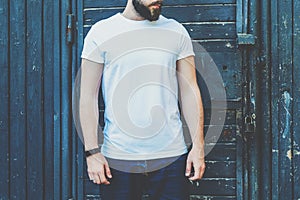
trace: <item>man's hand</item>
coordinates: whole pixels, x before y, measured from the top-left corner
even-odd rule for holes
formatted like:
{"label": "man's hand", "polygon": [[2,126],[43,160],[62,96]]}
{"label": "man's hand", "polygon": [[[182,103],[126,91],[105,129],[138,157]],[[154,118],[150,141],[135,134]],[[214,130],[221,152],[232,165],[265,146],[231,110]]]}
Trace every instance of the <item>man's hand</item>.
{"label": "man's hand", "polygon": [[[193,147],[189,153],[187,158],[186,169],[186,174],[185,174],[191,181],[200,180],[203,176],[205,169],[204,149],[204,148]],[[192,167],[194,171],[192,174]]]}
{"label": "man's hand", "polygon": [[100,153],[98,153],[87,157],[87,169],[90,180],[97,184],[103,184],[107,185],[111,183],[107,180],[107,176],[109,178],[112,178],[111,172],[107,161],[104,156]]}

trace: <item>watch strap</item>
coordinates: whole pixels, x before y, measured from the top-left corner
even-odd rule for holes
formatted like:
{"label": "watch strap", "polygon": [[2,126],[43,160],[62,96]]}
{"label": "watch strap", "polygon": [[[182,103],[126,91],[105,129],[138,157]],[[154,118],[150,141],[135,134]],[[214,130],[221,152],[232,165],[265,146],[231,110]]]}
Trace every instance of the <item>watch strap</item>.
{"label": "watch strap", "polygon": [[96,148],[89,150],[85,151],[85,156],[88,157],[90,156],[101,152],[100,148]]}

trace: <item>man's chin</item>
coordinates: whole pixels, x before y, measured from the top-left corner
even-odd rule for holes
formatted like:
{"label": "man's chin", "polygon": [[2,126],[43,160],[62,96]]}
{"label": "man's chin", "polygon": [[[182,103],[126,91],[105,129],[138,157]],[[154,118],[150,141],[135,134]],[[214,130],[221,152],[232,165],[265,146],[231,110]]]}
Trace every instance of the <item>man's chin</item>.
{"label": "man's chin", "polygon": [[153,14],[152,14],[150,19],[147,20],[151,21],[157,21],[159,19],[160,13],[161,12]]}

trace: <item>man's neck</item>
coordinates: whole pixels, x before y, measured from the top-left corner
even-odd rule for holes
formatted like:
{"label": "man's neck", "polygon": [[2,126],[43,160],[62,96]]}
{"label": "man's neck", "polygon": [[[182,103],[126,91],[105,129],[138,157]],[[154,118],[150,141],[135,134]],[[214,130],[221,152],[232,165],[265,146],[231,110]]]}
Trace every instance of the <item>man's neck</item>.
{"label": "man's neck", "polygon": [[136,12],[136,11],[133,6],[131,2],[129,1],[125,9],[122,14],[124,17],[129,19],[132,20],[141,21],[146,19],[142,17]]}

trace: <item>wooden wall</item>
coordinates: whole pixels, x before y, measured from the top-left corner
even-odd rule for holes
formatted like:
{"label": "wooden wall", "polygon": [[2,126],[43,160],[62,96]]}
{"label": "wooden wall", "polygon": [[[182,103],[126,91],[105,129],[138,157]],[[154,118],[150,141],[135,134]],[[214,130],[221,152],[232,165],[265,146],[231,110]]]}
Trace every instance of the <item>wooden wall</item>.
{"label": "wooden wall", "polygon": [[267,56],[269,66],[271,66],[270,70],[271,80],[270,84],[271,100],[270,106],[271,124],[271,160],[272,177],[271,181],[272,195],[272,199],[300,199],[300,126],[299,122],[300,116],[300,39],[300,1],[274,1],[269,4],[271,10],[270,17],[269,45],[268,49],[271,55]]}
{"label": "wooden wall", "polygon": [[1,69],[0,80],[0,144],[1,148],[0,157],[0,200],[17,199],[66,199],[72,196],[72,172],[71,167],[77,154],[71,154],[70,136],[75,132],[72,132],[72,119],[70,110],[72,87],[72,67],[72,60],[70,54],[70,46],[66,41],[66,15],[70,10],[70,1],[30,0],[25,1],[13,0],[0,0],[0,65]]}
{"label": "wooden wall", "polygon": [[[175,18],[185,25],[194,40],[200,43],[210,52],[224,78],[229,104],[225,126],[219,144],[207,158],[207,171],[204,180],[191,187],[191,199],[300,199],[300,173],[299,169],[300,157],[299,117],[300,109],[300,53],[300,0],[281,1],[277,0],[258,1],[254,0],[189,0],[166,1],[165,15]],[[126,0],[95,1],[91,0],[70,0],[56,1],[44,0],[36,1],[0,0],[0,147],[0,200],[17,199],[98,199],[100,191],[87,180],[81,142],[77,138],[76,132],[72,124],[71,108],[73,83],[79,64],[79,57],[82,46],[83,38],[91,25],[96,21],[122,10]],[[239,98],[244,96],[243,90],[245,69],[252,68],[256,108],[256,133],[250,137],[246,137],[240,126],[242,122]],[[254,25],[247,30],[256,37],[256,45],[243,48],[236,44],[236,13],[240,2],[247,2],[258,7],[251,13],[249,19]],[[67,14],[73,14],[77,27],[71,27],[70,31],[73,35],[73,41],[68,41],[67,32]],[[242,52],[250,52],[247,59],[240,61]]]}

